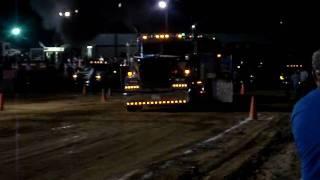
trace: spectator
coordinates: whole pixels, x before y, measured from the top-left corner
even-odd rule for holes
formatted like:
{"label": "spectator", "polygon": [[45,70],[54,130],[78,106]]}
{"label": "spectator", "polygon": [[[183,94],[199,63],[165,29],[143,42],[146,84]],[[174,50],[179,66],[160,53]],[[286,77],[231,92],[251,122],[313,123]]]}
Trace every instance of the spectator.
{"label": "spectator", "polygon": [[292,86],[294,92],[294,96],[296,97],[298,93],[299,84],[300,80],[300,76],[298,72],[299,71],[295,71],[291,76],[291,79],[290,77]]}
{"label": "spectator", "polygon": [[309,91],[313,89],[313,84],[314,86],[312,78],[310,78],[309,74],[306,69],[303,69],[300,73],[300,80],[301,84],[300,87],[300,97],[302,97],[308,93]]}
{"label": "spectator", "polygon": [[303,83],[307,81],[309,76],[308,72],[304,69],[300,72],[300,82]]}
{"label": "spectator", "polygon": [[[320,107],[320,89],[316,88],[307,95],[300,100],[295,106],[292,113],[292,130],[300,158],[301,164],[302,178],[305,180],[315,180],[320,179],[320,160],[319,162],[320,154],[320,130],[319,132],[320,124],[320,112],[318,108]],[[318,87],[320,87],[320,49],[313,54],[312,62],[313,72],[315,81]]]}

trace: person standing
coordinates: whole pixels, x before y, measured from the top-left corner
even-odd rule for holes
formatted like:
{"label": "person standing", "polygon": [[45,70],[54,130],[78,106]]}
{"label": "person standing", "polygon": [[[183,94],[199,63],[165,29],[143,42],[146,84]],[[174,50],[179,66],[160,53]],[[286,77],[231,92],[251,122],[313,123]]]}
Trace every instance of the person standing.
{"label": "person standing", "polygon": [[315,82],[316,82],[317,88],[313,90],[304,97],[297,102],[293,110],[291,119],[292,127],[292,131],[300,160],[301,164],[302,180],[316,180],[320,179],[320,121],[320,113],[319,109],[320,105],[320,49],[313,54],[312,61],[313,74]]}
{"label": "person standing", "polygon": [[309,76],[309,73],[305,70],[307,69],[303,69],[300,73],[300,79],[301,83],[303,83],[307,81]]}
{"label": "person standing", "polygon": [[300,73],[300,83],[301,83],[300,85],[299,96],[302,97],[307,94],[310,90],[312,86],[312,80],[310,80],[308,71],[305,69],[303,69]]}
{"label": "person standing", "polygon": [[295,71],[291,76],[291,82],[294,94],[294,98],[297,98],[299,86],[300,78],[299,72],[297,71]]}

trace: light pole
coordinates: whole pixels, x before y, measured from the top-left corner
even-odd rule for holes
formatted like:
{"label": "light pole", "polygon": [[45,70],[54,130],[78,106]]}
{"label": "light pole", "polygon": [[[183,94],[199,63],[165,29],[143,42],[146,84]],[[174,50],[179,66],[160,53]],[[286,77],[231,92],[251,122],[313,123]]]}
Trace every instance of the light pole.
{"label": "light pole", "polygon": [[194,24],[191,26],[192,36],[193,34],[194,49],[194,54],[197,54],[198,52],[198,48],[197,35],[197,31],[196,30],[197,26],[198,25]]}
{"label": "light pole", "polygon": [[162,10],[164,10],[165,16],[165,31],[167,32],[169,31],[169,27],[168,16],[169,16],[168,11],[168,0],[160,0],[158,3],[158,7]]}
{"label": "light pole", "polygon": [[192,31],[196,30],[196,24],[193,24],[191,27]]}

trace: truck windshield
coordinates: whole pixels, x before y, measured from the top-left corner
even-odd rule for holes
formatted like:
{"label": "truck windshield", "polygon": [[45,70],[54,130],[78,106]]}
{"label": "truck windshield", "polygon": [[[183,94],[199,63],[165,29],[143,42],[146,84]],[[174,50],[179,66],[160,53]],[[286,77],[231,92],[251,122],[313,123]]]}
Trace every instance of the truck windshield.
{"label": "truck windshield", "polygon": [[105,71],[110,69],[111,67],[111,65],[99,64],[101,65],[92,65],[93,68],[97,71]]}
{"label": "truck windshield", "polygon": [[177,58],[168,58],[158,57],[154,57],[152,58],[147,58],[142,60],[139,64],[139,71],[141,83],[143,84],[143,87],[152,88],[165,88],[170,87],[170,79],[175,78],[183,78],[184,72],[188,65],[186,61],[182,61]]}

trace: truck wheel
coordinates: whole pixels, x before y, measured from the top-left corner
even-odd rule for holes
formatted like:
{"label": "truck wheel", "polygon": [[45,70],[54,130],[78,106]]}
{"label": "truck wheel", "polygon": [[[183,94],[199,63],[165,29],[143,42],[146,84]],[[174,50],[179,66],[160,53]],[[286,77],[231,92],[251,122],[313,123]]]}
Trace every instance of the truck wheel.
{"label": "truck wheel", "polygon": [[134,112],[141,111],[143,108],[143,106],[132,106],[134,107],[127,106],[127,111],[130,112]]}

